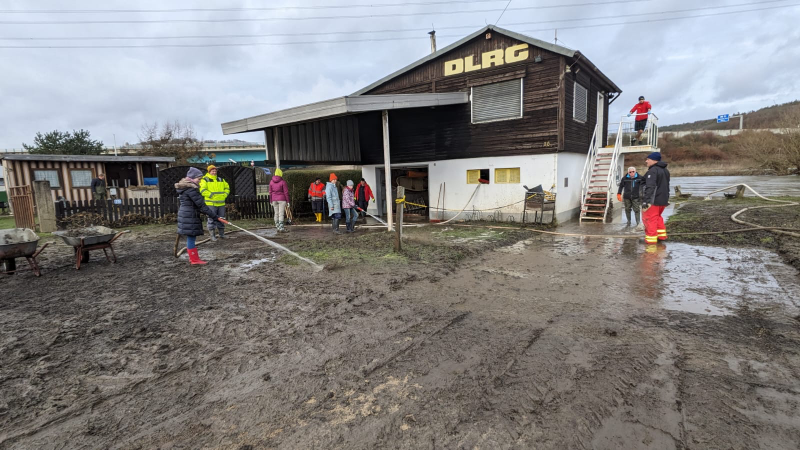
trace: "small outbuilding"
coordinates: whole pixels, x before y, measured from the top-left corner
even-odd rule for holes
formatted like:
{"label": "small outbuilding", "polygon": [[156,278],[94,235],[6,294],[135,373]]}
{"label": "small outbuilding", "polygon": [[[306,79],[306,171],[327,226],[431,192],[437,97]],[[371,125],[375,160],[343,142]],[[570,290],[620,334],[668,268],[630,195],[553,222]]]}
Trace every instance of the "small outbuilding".
{"label": "small outbuilding", "polygon": [[5,171],[5,181],[8,189],[31,184],[34,180],[49,180],[54,202],[61,197],[68,201],[82,201],[91,200],[91,181],[100,174],[105,174],[110,197],[122,199],[132,198],[131,188],[145,186],[145,179],[157,179],[158,171],[170,167],[176,159],[169,157],[82,155],[50,155],[28,154],[10,154],[0,158]]}
{"label": "small outbuilding", "polygon": [[608,136],[608,106],[622,90],[580,52],[494,26],[488,26],[393,73],[348,96],[238,120],[222,124],[223,134],[264,131],[269,163],[319,165],[342,164],[361,165],[364,178],[371,184],[379,200],[369,212],[391,215],[392,194],[386,194],[398,185],[406,187],[407,198],[434,208],[420,210],[430,219],[449,219],[464,207],[501,220],[523,220],[525,186],[539,186],[555,195],[555,216],[561,221],[576,217],[581,208],[582,182],[591,148],[604,147]]}

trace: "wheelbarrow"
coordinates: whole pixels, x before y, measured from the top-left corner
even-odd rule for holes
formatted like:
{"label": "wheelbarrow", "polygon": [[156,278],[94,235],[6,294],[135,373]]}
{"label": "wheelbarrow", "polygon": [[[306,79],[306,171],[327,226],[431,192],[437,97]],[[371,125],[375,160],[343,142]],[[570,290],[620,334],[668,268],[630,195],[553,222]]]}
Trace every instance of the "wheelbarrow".
{"label": "wheelbarrow", "polygon": [[36,258],[49,244],[49,242],[37,250],[39,238],[32,229],[23,228],[0,230],[0,260],[2,270],[0,272],[11,275],[17,272],[15,259],[23,257],[27,259],[29,265],[35,276],[40,276],[41,274]]}
{"label": "wheelbarrow", "polygon": [[[129,230],[117,232],[107,227],[96,226],[81,229],[66,231],[59,231],[52,233],[62,238],[67,245],[73,246],[76,257],[75,268],[79,270],[82,263],[88,262],[90,258],[89,251],[102,249],[107,260],[111,263],[116,263],[117,259],[113,249],[112,243],[123,234],[131,232]],[[107,250],[112,253],[110,258]]]}

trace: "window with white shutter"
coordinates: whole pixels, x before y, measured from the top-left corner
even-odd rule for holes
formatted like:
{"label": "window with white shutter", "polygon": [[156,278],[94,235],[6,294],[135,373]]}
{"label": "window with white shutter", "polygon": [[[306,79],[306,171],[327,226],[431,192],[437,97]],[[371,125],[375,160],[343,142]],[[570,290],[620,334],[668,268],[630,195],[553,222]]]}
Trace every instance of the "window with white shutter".
{"label": "window with white shutter", "polygon": [[580,122],[585,123],[588,115],[588,90],[576,82],[574,85],[573,108],[573,119]]}
{"label": "window with white shutter", "polygon": [[522,117],[522,79],[516,79],[507,81],[472,87],[471,94],[472,123],[483,123],[504,120],[518,119]]}

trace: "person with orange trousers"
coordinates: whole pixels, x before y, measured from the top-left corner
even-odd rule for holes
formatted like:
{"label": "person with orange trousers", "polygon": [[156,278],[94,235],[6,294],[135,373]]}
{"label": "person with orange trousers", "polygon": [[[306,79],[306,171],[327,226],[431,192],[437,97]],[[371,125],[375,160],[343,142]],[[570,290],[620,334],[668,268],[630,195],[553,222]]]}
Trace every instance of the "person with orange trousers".
{"label": "person with orange trousers", "polygon": [[667,239],[666,227],[662,215],[663,211],[669,204],[669,190],[670,174],[667,168],[667,163],[661,161],[661,154],[658,152],[653,152],[647,156],[646,163],[648,170],[645,176],[644,196],[642,202],[642,218],[645,228],[645,240],[646,244],[657,244],[658,241],[663,241]]}

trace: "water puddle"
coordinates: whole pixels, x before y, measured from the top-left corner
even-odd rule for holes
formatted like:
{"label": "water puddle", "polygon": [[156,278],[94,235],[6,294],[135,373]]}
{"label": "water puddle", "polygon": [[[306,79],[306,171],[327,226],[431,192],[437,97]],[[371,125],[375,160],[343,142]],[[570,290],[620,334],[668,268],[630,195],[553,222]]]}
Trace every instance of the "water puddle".
{"label": "water puddle", "polygon": [[239,268],[246,272],[262,264],[273,262],[276,260],[276,255],[273,256],[250,261],[246,263],[240,265]]}

